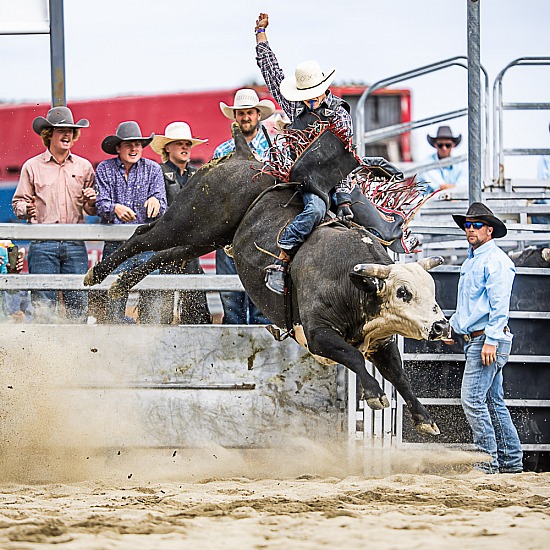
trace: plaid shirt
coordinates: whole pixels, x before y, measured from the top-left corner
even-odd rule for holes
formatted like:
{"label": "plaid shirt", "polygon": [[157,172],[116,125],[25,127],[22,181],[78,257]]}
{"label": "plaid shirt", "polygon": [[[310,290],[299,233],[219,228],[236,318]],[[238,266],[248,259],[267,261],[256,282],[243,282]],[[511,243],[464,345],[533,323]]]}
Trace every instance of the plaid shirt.
{"label": "plaid shirt", "polygon": [[[269,144],[260,126],[256,135],[249,143],[249,146],[262,160],[268,160]],[[214,151],[213,158],[218,158],[226,155],[235,150],[235,144],[233,138],[219,145]]]}
{"label": "plaid shirt", "polygon": [[[257,62],[270,93],[284,111],[292,122],[296,116],[298,109],[305,106],[304,102],[300,101],[289,101],[283,97],[280,91],[280,84],[284,78],[284,74],[278,63],[277,59],[268,42],[264,41],[256,44]],[[335,119],[336,127],[344,129],[347,136],[351,138],[353,134],[353,125],[351,116],[344,107],[340,106],[337,111]],[[329,90],[325,101],[328,105],[332,96]]]}
{"label": "plaid shirt", "polygon": [[[150,197],[156,197],[160,203],[160,210],[157,217],[163,214],[167,208],[166,193],[163,173],[159,164],[154,161],[142,158],[130,169],[127,181],[125,177],[125,168],[120,158],[118,157],[102,161],[97,167],[96,172],[97,199],[96,204],[97,215],[101,218],[101,224],[121,224],[125,223],[140,224],[152,221],[148,216],[144,204]],[[132,209],[136,214],[137,219],[132,222],[123,222],[115,215],[114,208],[116,204],[122,204]]]}
{"label": "plaid shirt", "polygon": [[[283,97],[280,91],[280,84],[284,78],[284,74],[278,63],[277,59],[274,53],[271,49],[267,40],[256,44],[256,51],[257,55],[256,60],[270,93],[287,115],[292,122],[295,118],[298,110],[305,106],[304,102],[300,101],[290,101]],[[351,116],[344,107],[339,106],[334,121],[337,128],[344,130],[347,136],[351,139],[353,132],[353,124]],[[345,179],[335,186],[336,193],[350,193],[354,185],[350,180]],[[327,90],[327,96],[323,103],[330,103],[332,96],[331,92]]]}

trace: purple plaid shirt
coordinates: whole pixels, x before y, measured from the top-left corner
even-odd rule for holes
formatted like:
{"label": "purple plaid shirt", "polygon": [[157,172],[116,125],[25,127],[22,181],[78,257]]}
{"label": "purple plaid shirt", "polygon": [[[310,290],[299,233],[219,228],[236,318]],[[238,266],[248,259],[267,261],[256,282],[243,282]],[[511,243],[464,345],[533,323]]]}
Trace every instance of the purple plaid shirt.
{"label": "purple plaid shirt", "polygon": [[[280,84],[284,78],[284,74],[278,63],[277,59],[274,53],[271,49],[267,40],[256,44],[257,62],[270,93],[287,115],[292,122],[295,118],[297,109],[305,104],[300,101],[290,101],[284,98],[280,91]],[[336,127],[344,129],[349,139],[353,134],[353,124],[351,116],[346,109],[340,106],[337,111],[337,115],[335,118]],[[327,94],[327,100],[330,100],[330,90]]]}
{"label": "purple plaid shirt", "polygon": [[137,219],[132,224],[141,224],[152,221],[147,216],[144,204],[148,198],[155,196],[160,201],[160,209],[159,216],[163,214],[167,208],[166,193],[163,173],[159,164],[151,160],[142,158],[130,169],[127,181],[125,177],[125,167],[118,157],[103,161],[97,166],[96,173],[97,198],[96,203],[97,214],[101,219],[101,223],[106,224],[112,223],[117,224],[127,223],[118,219],[114,212],[115,204],[121,204],[130,208],[136,213]]}

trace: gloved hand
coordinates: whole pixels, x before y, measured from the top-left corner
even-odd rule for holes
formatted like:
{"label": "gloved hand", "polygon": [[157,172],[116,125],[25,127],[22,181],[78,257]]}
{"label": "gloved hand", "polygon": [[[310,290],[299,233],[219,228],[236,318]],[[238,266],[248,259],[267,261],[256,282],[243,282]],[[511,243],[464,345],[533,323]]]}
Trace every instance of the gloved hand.
{"label": "gloved hand", "polygon": [[344,221],[348,221],[352,220],[354,216],[351,210],[352,199],[350,194],[346,193],[336,193],[337,213],[337,217]]}

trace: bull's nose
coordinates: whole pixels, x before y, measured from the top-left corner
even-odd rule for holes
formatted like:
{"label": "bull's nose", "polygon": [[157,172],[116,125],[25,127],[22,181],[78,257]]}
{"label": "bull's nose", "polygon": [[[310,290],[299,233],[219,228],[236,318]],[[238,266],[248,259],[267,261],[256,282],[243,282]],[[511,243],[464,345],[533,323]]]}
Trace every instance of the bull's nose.
{"label": "bull's nose", "polygon": [[430,330],[429,339],[434,340],[439,339],[447,335],[449,331],[449,322],[445,319],[434,322]]}

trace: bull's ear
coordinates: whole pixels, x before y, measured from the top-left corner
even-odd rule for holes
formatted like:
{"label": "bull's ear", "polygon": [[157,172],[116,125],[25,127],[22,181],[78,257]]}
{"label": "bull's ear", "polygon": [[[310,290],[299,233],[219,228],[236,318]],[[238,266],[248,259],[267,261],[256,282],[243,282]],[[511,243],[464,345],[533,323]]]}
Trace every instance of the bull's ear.
{"label": "bull's ear", "polygon": [[349,276],[353,284],[360,290],[368,294],[373,294],[379,292],[383,289],[385,283],[383,279],[371,276],[357,274],[352,272]]}
{"label": "bull's ear", "polygon": [[432,257],[424,258],[418,261],[417,263],[427,271],[444,263],[444,258],[440,256],[434,256]]}
{"label": "bull's ear", "polygon": [[550,248],[543,248],[541,254],[544,261],[550,261]]}

